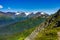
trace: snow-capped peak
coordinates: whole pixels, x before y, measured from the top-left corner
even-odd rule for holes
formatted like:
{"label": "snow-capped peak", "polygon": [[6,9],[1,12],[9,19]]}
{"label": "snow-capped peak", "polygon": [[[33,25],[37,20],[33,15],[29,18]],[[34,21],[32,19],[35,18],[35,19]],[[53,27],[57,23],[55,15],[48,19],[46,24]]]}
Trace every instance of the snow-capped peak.
{"label": "snow-capped peak", "polygon": [[44,15],[44,12],[42,12],[40,13]]}
{"label": "snow-capped peak", "polygon": [[26,16],[30,14],[30,12],[25,12]]}
{"label": "snow-capped peak", "polygon": [[16,15],[19,15],[21,13],[16,12],[15,16]]}

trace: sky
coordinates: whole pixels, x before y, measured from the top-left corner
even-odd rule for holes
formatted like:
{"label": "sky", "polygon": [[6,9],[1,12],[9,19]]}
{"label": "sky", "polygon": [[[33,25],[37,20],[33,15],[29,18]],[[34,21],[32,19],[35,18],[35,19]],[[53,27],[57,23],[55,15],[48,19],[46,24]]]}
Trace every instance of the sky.
{"label": "sky", "polygon": [[0,11],[24,11],[29,12],[38,11],[47,12],[45,13],[51,14],[55,12],[59,9],[60,9],[60,0],[0,0]]}

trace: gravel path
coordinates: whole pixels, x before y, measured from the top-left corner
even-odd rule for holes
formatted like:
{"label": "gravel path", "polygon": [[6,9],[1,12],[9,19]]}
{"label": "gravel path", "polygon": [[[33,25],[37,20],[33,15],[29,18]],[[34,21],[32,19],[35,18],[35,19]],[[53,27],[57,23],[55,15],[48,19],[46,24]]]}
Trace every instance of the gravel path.
{"label": "gravel path", "polygon": [[47,25],[48,23],[45,25],[45,23],[42,23],[39,27],[34,30],[30,35],[25,38],[25,40],[33,40],[38,34],[40,32],[43,30],[45,30],[43,29],[49,25]]}
{"label": "gravel path", "polygon": [[58,40],[60,40],[60,32],[56,33],[58,34]]}

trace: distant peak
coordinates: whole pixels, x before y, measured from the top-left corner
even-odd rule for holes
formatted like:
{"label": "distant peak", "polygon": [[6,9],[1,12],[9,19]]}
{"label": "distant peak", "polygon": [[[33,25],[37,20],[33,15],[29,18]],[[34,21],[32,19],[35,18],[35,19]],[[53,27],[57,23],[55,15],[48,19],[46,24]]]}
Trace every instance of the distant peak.
{"label": "distant peak", "polygon": [[41,12],[41,14],[44,14],[44,12]]}
{"label": "distant peak", "polygon": [[60,8],[59,10],[56,12],[60,12]]}
{"label": "distant peak", "polygon": [[58,15],[60,15],[60,8],[57,12]]}
{"label": "distant peak", "polygon": [[14,15],[19,15],[21,13],[18,12]]}

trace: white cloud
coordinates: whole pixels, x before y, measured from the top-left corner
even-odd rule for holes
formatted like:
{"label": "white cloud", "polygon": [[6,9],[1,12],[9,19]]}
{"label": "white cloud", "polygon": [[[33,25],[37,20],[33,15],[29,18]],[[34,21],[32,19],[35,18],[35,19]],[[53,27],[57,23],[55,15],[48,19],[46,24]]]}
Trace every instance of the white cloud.
{"label": "white cloud", "polygon": [[4,8],[2,7],[4,6],[0,5],[0,9]]}

